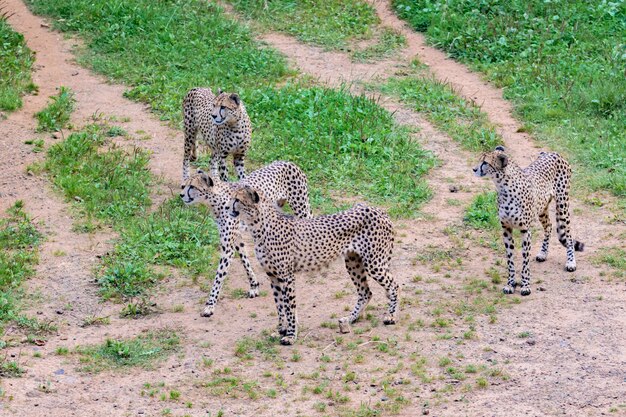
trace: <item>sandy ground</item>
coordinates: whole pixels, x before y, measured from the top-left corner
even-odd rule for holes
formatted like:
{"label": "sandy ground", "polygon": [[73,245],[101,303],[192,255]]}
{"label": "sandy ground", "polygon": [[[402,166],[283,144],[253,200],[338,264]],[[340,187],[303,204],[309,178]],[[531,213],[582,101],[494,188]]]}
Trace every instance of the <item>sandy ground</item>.
{"label": "sandy ground", "polygon": [[[20,0],[5,0],[12,25],[25,36],[37,59],[33,77],[40,94],[26,97],[24,107],[0,123],[0,210],[21,198],[48,238],[42,248],[37,277],[28,281],[29,292],[40,295],[31,302],[30,314],[57,322],[59,330],[43,347],[21,344],[9,350],[28,372],[22,378],[3,380],[4,397],[0,398],[0,415],[53,416],[158,416],[171,409],[172,415],[213,416],[221,409],[226,416],[272,416],[337,415],[362,405],[387,404],[400,394],[408,401],[398,415],[473,416],[613,415],[625,412],[626,396],[626,286],[590,262],[601,246],[625,245],[618,237],[625,231],[608,209],[574,201],[573,235],[587,244],[588,250],[578,256],[578,272],[564,273],[565,252],[554,238],[549,261],[531,266],[535,282],[532,295],[496,308],[496,313],[475,312],[471,323],[466,314],[455,315],[457,306],[496,297],[496,291],[484,288],[480,294],[470,284],[477,279],[490,281],[486,271],[492,267],[503,273],[501,248],[496,252],[479,244],[491,236],[459,228],[464,208],[476,193],[492,186],[471,176],[474,158],[416,114],[384,96],[380,102],[395,113],[399,122],[420,128],[416,138],[442,161],[427,179],[436,194],[417,219],[396,221],[398,240],[393,260],[393,274],[402,287],[401,321],[389,328],[365,320],[354,326],[366,332],[344,335],[339,344],[337,330],[321,326],[353,302],[353,290],[340,261],[321,274],[298,276],[298,309],[301,342],[294,347],[278,347],[278,359],[267,359],[256,352],[252,361],[234,356],[236,342],[246,336],[255,338],[276,325],[272,297],[243,300],[231,297],[228,288],[211,319],[199,317],[206,294],[177,272],[167,277],[157,300],[162,313],[137,320],[118,319],[120,305],[99,302],[91,271],[99,255],[106,253],[115,234],[106,230],[91,235],[74,233],[69,206],[44,178],[25,174],[27,165],[44,157],[23,142],[36,136],[34,115],[61,84],[76,92],[77,106],[72,122],[79,127],[97,114],[131,119],[121,124],[128,132],[149,137],[135,143],[152,151],[151,168],[175,191],[179,182],[183,134],[160,123],[145,106],[123,99],[124,86],[113,85],[76,64],[71,51],[76,42],[50,30],[43,19],[32,15]],[[429,65],[436,78],[449,81],[462,94],[480,104],[498,130],[521,166],[538,154],[537,146],[520,128],[500,90],[483,82],[480,77],[426,45],[422,36],[407,29],[390,11],[387,2],[374,2],[383,23],[403,31],[409,46],[395,58],[372,64],[353,64],[345,54],[322,51],[281,34],[267,33],[261,38],[288,56],[294,66],[330,85],[384,76],[416,56]],[[136,369],[89,374],[79,372],[77,358],[56,355],[54,349],[102,342],[105,338],[132,337],[145,330],[173,327],[183,337],[180,351],[152,370]],[[258,383],[259,398],[250,398],[241,388],[218,394],[208,386],[226,366],[233,377]],[[491,371],[486,389],[478,389],[474,374],[464,381],[450,377],[438,363],[443,356],[450,358],[452,366],[462,369],[469,364]],[[229,288],[246,288],[243,268],[235,261],[228,280]],[[108,326],[80,327],[86,317],[93,314],[112,318]],[[385,297],[375,286],[372,316],[383,317]],[[335,396],[319,395],[307,388],[322,384],[349,399],[347,403]],[[431,381],[420,380],[410,368],[421,357]],[[429,258],[436,251],[451,251],[461,264]],[[145,395],[144,383],[163,383],[157,396]],[[438,316],[452,321],[448,329],[430,326]],[[172,390],[181,391],[180,400],[161,400],[159,396]],[[390,351],[380,350],[378,339],[389,342]],[[450,194],[449,185],[458,185],[460,192]],[[184,305],[183,312],[174,312],[175,305]],[[47,146],[60,139],[45,138]],[[275,389],[275,399],[265,392]],[[202,358],[214,361],[208,367]]]}

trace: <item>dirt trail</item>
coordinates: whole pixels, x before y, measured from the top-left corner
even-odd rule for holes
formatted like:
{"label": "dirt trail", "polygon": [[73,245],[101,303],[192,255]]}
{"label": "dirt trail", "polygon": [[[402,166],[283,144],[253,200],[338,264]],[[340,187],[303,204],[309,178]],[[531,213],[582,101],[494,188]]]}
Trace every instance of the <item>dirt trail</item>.
{"label": "dirt trail", "polygon": [[[81,328],[77,325],[97,302],[89,271],[97,254],[105,253],[110,232],[98,233],[94,238],[70,232],[71,219],[63,202],[42,179],[24,175],[25,165],[39,158],[23,142],[34,135],[32,114],[42,108],[55,87],[65,85],[76,91],[77,107],[73,120],[80,126],[96,112],[132,119],[121,126],[132,134],[144,130],[150,138],[136,144],[152,150],[151,168],[173,186],[179,181],[182,134],[155,120],[146,107],[122,98],[124,87],[109,84],[73,62],[72,43],[48,29],[17,0],[6,0],[8,10],[16,13],[9,22],[25,35],[29,47],[38,53],[34,82],[41,87],[39,96],[26,97],[24,108],[0,124],[2,163],[2,209],[18,198],[25,200],[27,209],[45,223],[54,238],[45,244],[38,277],[31,282],[50,298],[43,302],[51,314],[68,300],[83,307],[63,315],[65,324],[43,349],[43,359],[30,358],[33,348],[23,348],[22,362],[29,372],[24,378],[6,381],[2,386],[14,399],[0,399],[0,414],[38,416],[95,416],[162,415],[167,408],[175,415],[205,416],[222,408],[231,416],[310,415],[318,401],[333,402],[303,391],[305,387],[318,384],[300,376],[320,372],[336,390],[342,390],[343,364],[356,371],[358,386],[348,393],[351,407],[379,402],[385,395],[381,387],[369,384],[372,377],[411,380],[407,394],[410,403],[399,415],[416,416],[428,407],[431,415],[598,415],[626,398],[623,370],[626,366],[624,309],[626,305],[626,288],[622,283],[605,281],[588,258],[601,243],[614,241],[614,228],[605,221],[609,213],[574,203],[581,211],[573,225],[576,233],[592,250],[579,257],[579,271],[573,274],[562,273],[564,254],[553,238],[551,258],[544,264],[532,264],[533,274],[547,291],[536,292],[497,314],[497,323],[489,323],[487,314],[475,314],[475,339],[443,338],[431,325],[411,331],[406,326],[419,320],[432,321],[431,309],[469,300],[465,287],[476,278],[486,279],[486,270],[502,257],[468,239],[451,236],[447,229],[460,225],[464,207],[477,191],[491,186],[470,176],[473,157],[423,120],[420,115],[383,96],[380,103],[395,113],[397,121],[421,128],[416,138],[442,162],[427,178],[436,195],[424,208],[424,219],[397,221],[398,241],[393,260],[393,273],[403,289],[404,302],[400,324],[392,327],[374,327],[363,335],[344,335],[345,342],[359,345],[354,352],[333,343],[338,331],[321,326],[353,301],[353,290],[340,261],[323,274],[298,277],[298,309],[301,342],[294,348],[277,347],[281,367],[270,361],[246,361],[234,355],[236,341],[245,336],[258,337],[261,330],[274,328],[272,297],[242,300],[230,296],[228,288],[212,319],[198,317],[205,294],[179,275],[168,276],[157,299],[163,313],[134,321],[115,318],[119,306],[103,304],[104,313],[113,315],[110,326]],[[410,44],[399,58],[375,64],[347,65],[348,57],[300,44],[285,35],[269,34],[263,37],[305,72],[331,84],[384,76],[389,69],[419,53],[437,76],[450,81],[478,102],[500,128],[519,162],[536,153],[533,144],[520,135],[509,111],[498,117],[499,108],[510,109],[500,93],[451,60],[428,58],[439,53],[425,46],[421,37],[401,28]],[[88,375],[76,371],[76,360],[54,355],[54,348],[100,342],[107,337],[126,337],[166,326],[177,327],[182,338],[181,352],[153,370],[136,370]],[[445,388],[460,383],[447,377],[423,385],[410,371],[410,358],[414,352],[429,359],[427,369],[434,374],[440,372],[436,361],[447,354],[456,361],[501,368],[511,377],[507,380],[492,380],[489,389],[464,392]],[[276,388],[276,398],[249,399],[243,391],[237,395],[207,395],[209,388],[203,385],[219,376],[217,369],[231,368],[239,379],[258,382],[263,390]],[[433,248],[452,249],[463,261],[461,267],[436,271],[430,261],[421,264],[415,257]],[[182,401],[164,401],[142,394],[144,383],[164,382],[163,393],[175,388],[194,408],[188,409]],[[361,345],[373,336],[398,341],[397,356],[380,353],[375,344]],[[245,287],[246,277],[239,263],[235,261],[227,282],[230,287]],[[382,318],[384,294],[374,285],[373,316]],[[385,16],[386,2],[376,3],[385,25],[403,25],[391,14]],[[448,191],[449,184],[462,185],[461,192],[453,194]],[[404,361],[406,366],[395,374],[386,372]],[[365,364],[353,360],[357,352],[366,355]],[[531,341],[516,336],[525,330],[531,333]],[[65,250],[66,257],[53,257],[54,250]],[[453,331],[467,331],[467,324],[457,324]],[[270,378],[261,377],[261,369],[273,372]],[[183,312],[175,312],[175,305],[184,305]],[[296,362],[291,355],[297,351],[301,357]],[[461,204],[446,204],[451,197]],[[358,327],[368,327],[365,319]],[[285,384],[273,383],[281,377]]]}

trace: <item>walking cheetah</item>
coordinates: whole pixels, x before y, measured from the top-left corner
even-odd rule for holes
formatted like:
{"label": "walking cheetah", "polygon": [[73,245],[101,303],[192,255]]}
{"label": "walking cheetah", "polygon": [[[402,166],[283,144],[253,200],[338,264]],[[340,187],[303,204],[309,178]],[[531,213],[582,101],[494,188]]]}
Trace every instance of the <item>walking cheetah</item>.
{"label": "walking cheetah", "polygon": [[571,238],[570,231],[569,196],[571,177],[571,169],[566,160],[556,153],[541,152],[538,158],[523,170],[510,160],[503,146],[497,146],[494,151],[483,154],[478,164],[473,170],[478,177],[488,176],[494,180],[498,197],[498,213],[503,230],[504,244],[507,252],[508,278],[507,284],[503,289],[504,294],[513,294],[516,287],[513,254],[514,246],[512,229],[520,229],[522,236],[522,250],[523,262],[521,274],[521,295],[525,296],[531,293],[530,285],[529,254],[531,243],[530,224],[538,216],[544,230],[544,238],[541,249],[535,258],[539,262],[545,261],[548,254],[549,241],[552,227],[548,211],[550,202],[554,199],[556,203],[556,217],[558,238],[562,245],[567,248],[567,260],[565,268],[569,272],[577,270],[574,251],[583,251],[585,244]]}
{"label": "walking cheetah", "polygon": [[239,96],[235,93],[218,92],[216,97],[209,88],[194,88],[188,92],[183,102],[184,132],[185,138],[183,164],[183,181],[189,178],[189,162],[197,160],[197,137],[199,133],[212,151],[212,155],[210,163],[211,171],[215,176],[219,175],[223,181],[227,181],[226,159],[229,154],[233,154],[233,164],[239,180],[245,178],[244,157],[251,140],[251,124],[244,105]]}
{"label": "walking cheetah", "polygon": [[203,203],[209,206],[215,219],[219,231],[221,252],[219,264],[209,298],[201,316],[210,317],[213,313],[224,281],[235,251],[239,253],[250,283],[249,298],[257,297],[259,284],[244,251],[244,246],[239,229],[240,222],[229,214],[228,204],[234,195],[238,184],[252,186],[263,191],[270,200],[281,206],[287,201],[298,218],[306,218],[311,217],[311,212],[308,195],[307,177],[298,166],[289,162],[277,161],[251,173],[239,183],[233,183],[225,182],[200,170],[183,184],[180,196],[185,204]]}
{"label": "walking cheetah", "polygon": [[387,214],[381,210],[362,204],[357,204],[348,210],[334,214],[304,219],[298,219],[283,213],[260,191],[244,186],[239,188],[230,204],[231,215],[241,219],[252,232],[257,258],[270,279],[279,318],[278,328],[281,335],[281,344],[290,345],[294,343],[297,335],[296,316],[296,298],[294,274],[301,271],[311,271],[327,265],[342,254],[347,268],[358,291],[358,300],[350,315],[339,320],[342,328],[357,320],[372,296],[367,279],[372,278],[385,288],[389,302],[388,313],[383,320],[385,324],[395,324],[398,299],[398,287],[389,271],[394,235],[392,224]]}

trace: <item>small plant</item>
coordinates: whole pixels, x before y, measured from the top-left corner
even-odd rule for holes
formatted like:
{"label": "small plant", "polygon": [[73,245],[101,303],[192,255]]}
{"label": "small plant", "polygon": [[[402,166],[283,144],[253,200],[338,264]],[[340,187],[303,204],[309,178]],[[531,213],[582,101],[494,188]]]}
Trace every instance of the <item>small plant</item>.
{"label": "small plant", "polygon": [[60,87],[59,92],[56,96],[51,96],[47,107],[34,115],[38,121],[37,131],[55,132],[65,128],[70,119],[71,112],[73,111],[75,103],[74,94],[69,88],[64,87]]}
{"label": "small plant", "polygon": [[20,367],[16,361],[8,361],[5,359],[0,362],[0,377],[7,378],[12,378],[21,377],[25,373],[24,369]]}
{"label": "small plant", "polygon": [[58,347],[57,347],[55,351],[57,355],[64,356],[68,355],[69,353],[69,349],[66,347],[60,346]]}
{"label": "small plant", "polygon": [[500,226],[500,223],[497,210],[499,209],[496,200],[497,196],[496,192],[487,192],[478,195],[474,198],[471,204],[466,211],[464,218],[464,222],[476,229],[499,230]]}

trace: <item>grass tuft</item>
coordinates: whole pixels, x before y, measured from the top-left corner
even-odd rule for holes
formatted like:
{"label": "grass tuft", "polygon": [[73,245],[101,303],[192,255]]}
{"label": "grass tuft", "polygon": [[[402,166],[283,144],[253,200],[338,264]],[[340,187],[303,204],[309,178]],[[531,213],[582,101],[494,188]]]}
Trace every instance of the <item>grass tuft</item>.
{"label": "grass tuft", "polygon": [[483,193],[476,195],[470,205],[466,210],[464,218],[464,222],[475,229],[499,230],[500,226],[500,222],[498,214],[497,192],[483,192]]}
{"label": "grass tuft", "polygon": [[172,330],[165,329],[144,334],[131,339],[108,339],[101,345],[78,347],[76,351],[82,364],[81,370],[85,372],[100,372],[105,370],[132,367],[152,368],[155,363],[165,358],[177,350],[180,343],[180,337]]}
{"label": "grass tuft", "polygon": [[27,47],[23,35],[14,31],[5,18],[0,15],[0,75],[0,111],[13,111],[22,107],[22,95],[34,92],[38,88],[33,84],[31,76],[32,66],[35,60],[33,52]]}
{"label": "grass tuft", "polygon": [[64,87],[60,87],[59,92],[56,96],[51,96],[47,106],[42,110],[36,113],[35,116],[38,122],[37,129],[38,132],[56,132],[66,127],[69,122],[71,114],[74,109],[75,101],[73,92],[68,88]]}
{"label": "grass tuft", "polygon": [[[38,261],[37,249],[43,238],[37,230],[24,210],[24,205],[22,201],[18,201],[7,210],[7,217],[0,219],[0,325],[13,320],[28,320],[19,315],[20,305],[19,301],[22,297],[21,284],[28,278],[32,277],[35,272],[34,268]],[[0,335],[5,332],[0,326]]]}

